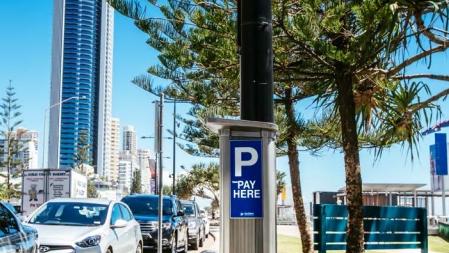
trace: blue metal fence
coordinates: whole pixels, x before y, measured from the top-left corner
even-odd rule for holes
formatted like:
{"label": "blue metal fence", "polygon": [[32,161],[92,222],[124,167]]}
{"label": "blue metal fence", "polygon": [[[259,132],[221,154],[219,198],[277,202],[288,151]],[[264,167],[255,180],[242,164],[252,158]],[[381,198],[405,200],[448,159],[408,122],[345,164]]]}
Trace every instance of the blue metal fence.
{"label": "blue metal fence", "polygon": [[[363,206],[364,219],[365,241],[365,249],[421,249],[421,253],[428,253],[427,211],[423,208],[393,207]],[[324,253],[328,250],[346,250],[346,236],[348,211],[346,206],[340,205],[314,205],[314,246],[317,251]]]}

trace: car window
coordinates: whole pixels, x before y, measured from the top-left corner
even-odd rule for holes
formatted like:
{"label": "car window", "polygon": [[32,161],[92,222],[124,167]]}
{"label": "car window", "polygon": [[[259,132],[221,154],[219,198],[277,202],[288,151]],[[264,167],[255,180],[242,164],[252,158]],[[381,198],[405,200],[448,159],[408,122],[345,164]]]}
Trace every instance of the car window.
{"label": "car window", "polygon": [[185,215],[188,216],[194,217],[195,216],[195,212],[194,205],[190,204],[183,204],[183,207]]}
{"label": "car window", "polygon": [[3,237],[14,234],[18,233],[19,229],[18,224],[15,218],[11,212],[6,208],[2,205],[0,205],[0,238]]}
{"label": "car window", "polygon": [[[126,198],[122,199],[122,202],[126,203],[129,207],[134,215],[158,215],[158,205],[159,205],[157,197],[128,197],[130,198]],[[173,214],[173,210],[172,201],[169,199],[163,199],[163,215],[171,215]]]}
{"label": "car window", "polygon": [[51,202],[46,204],[35,214],[31,217],[29,222],[32,224],[55,225],[80,226],[98,226],[104,224],[107,214],[108,206],[99,204],[72,202]]}
{"label": "car window", "polygon": [[111,220],[111,224],[113,225],[115,224],[117,220],[122,219],[123,219],[120,209],[120,206],[117,204],[115,204],[112,210]]}
{"label": "car window", "polygon": [[127,208],[123,205],[119,204],[121,205],[119,205],[121,210],[123,219],[127,221],[133,220],[132,219],[132,215],[129,211],[128,208]]}

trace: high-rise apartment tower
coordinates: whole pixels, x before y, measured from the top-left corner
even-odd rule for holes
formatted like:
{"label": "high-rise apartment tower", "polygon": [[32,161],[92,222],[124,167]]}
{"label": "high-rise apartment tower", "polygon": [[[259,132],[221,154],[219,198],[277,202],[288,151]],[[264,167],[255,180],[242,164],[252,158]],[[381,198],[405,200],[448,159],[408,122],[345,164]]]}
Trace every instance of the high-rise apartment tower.
{"label": "high-rise apartment tower", "polygon": [[90,145],[88,162],[94,166],[95,172],[101,176],[105,176],[105,171],[109,170],[111,150],[110,144],[112,95],[113,11],[105,0],[54,0],[52,71],[51,82],[50,124],[49,133],[48,167],[54,168],[68,168],[73,167],[76,153],[80,145]]}

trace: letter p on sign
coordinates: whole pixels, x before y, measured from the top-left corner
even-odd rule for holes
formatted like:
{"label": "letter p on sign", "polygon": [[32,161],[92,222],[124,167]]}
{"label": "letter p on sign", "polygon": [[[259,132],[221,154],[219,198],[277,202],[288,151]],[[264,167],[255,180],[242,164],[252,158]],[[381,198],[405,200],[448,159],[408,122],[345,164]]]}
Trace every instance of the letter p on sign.
{"label": "letter p on sign", "polygon": [[[251,147],[236,147],[235,150],[235,177],[241,177],[242,175],[242,167],[255,165],[258,159],[258,155],[257,150]],[[243,160],[243,154],[245,153],[249,153],[250,155],[250,159],[248,160]]]}

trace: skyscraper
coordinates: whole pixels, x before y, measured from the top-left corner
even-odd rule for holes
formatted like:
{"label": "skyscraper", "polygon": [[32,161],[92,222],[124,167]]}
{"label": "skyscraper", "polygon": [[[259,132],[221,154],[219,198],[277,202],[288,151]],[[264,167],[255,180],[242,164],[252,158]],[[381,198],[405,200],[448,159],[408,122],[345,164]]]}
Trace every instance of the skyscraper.
{"label": "skyscraper", "polygon": [[[112,74],[113,16],[113,9],[103,0],[54,0],[53,48],[52,61],[51,94],[50,125],[49,134],[48,167],[57,168],[73,167],[74,157],[80,144],[80,139],[87,139],[87,144],[90,148],[89,153],[89,161],[95,168],[97,174],[104,177],[104,172],[109,170],[111,150],[110,144],[111,140]],[[80,138],[81,134],[88,138]]]}
{"label": "skyscraper", "polygon": [[137,155],[137,147],[136,132],[133,126],[128,125],[123,128],[123,151],[129,151],[133,156]]}
{"label": "skyscraper", "polygon": [[109,171],[105,171],[106,177],[110,182],[117,182],[118,178],[119,168],[119,164],[120,142],[120,124],[119,119],[115,118],[112,118],[111,123],[111,151],[110,166]]}

